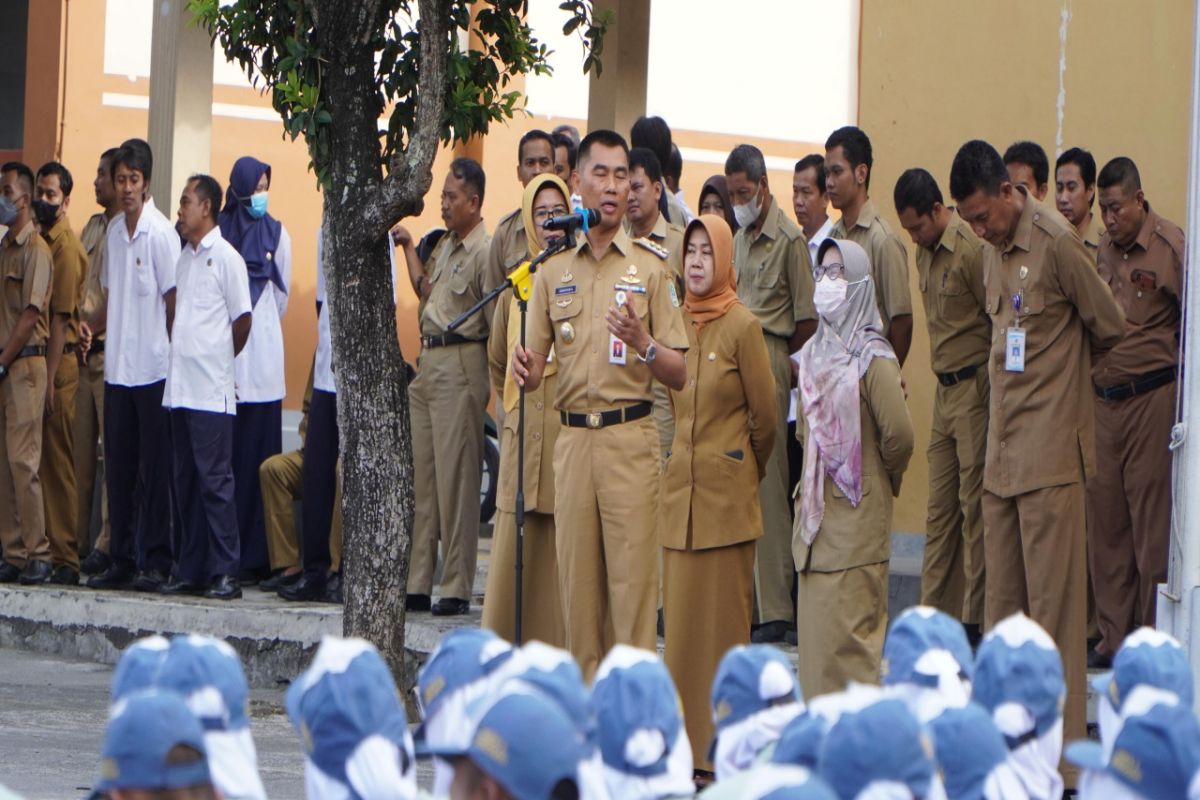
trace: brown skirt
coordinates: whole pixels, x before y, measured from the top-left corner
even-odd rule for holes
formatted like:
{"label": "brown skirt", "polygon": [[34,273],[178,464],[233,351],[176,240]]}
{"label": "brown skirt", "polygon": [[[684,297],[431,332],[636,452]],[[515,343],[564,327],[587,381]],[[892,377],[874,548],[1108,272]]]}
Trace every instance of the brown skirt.
{"label": "brown skirt", "polygon": [[888,602],[888,562],[882,562],[835,572],[801,572],[798,576],[798,623],[799,679],[804,698],[845,690],[848,681],[872,684],[879,683],[880,663],[887,622]]}
{"label": "brown skirt", "polygon": [[[528,511],[525,516],[523,554],[522,634],[524,641],[537,640],[558,647],[564,647],[565,636],[557,567],[554,516]],[[516,516],[513,512],[497,511],[494,524],[491,556],[486,586],[481,625],[494,631],[505,640],[513,641],[515,634],[515,589]]]}

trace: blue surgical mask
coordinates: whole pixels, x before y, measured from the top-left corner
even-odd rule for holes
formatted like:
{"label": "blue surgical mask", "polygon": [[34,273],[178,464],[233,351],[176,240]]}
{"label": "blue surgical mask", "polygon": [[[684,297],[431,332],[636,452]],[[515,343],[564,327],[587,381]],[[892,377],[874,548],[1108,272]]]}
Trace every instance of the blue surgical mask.
{"label": "blue surgical mask", "polygon": [[248,209],[251,216],[256,219],[262,218],[267,214],[268,206],[268,193],[265,191],[256,193],[249,198],[250,203]]}
{"label": "blue surgical mask", "polygon": [[0,197],[0,225],[11,226],[16,219],[19,213],[17,206],[10,200],[4,197]]}

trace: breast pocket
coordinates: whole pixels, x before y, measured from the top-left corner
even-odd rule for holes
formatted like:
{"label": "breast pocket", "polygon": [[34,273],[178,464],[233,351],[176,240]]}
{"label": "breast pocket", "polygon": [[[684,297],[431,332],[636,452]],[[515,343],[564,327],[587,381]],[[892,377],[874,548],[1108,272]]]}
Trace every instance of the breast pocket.
{"label": "breast pocket", "polygon": [[6,308],[16,311],[19,314],[23,309],[23,282],[21,274],[9,274],[4,276],[4,300]]}
{"label": "breast pocket", "polygon": [[975,316],[977,307],[975,299],[969,290],[961,275],[951,272],[945,274],[944,279],[939,281],[938,292],[938,301],[943,318],[952,321],[965,321]]}
{"label": "breast pocket", "polygon": [[153,295],[157,287],[157,282],[151,262],[147,258],[137,257],[134,264],[136,290],[139,296],[146,297]]}
{"label": "breast pocket", "polygon": [[764,262],[758,266],[754,274],[753,284],[756,288],[764,290],[773,290],[779,285],[780,279],[780,271],[773,265],[768,262]]}
{"label": "breast pocket", "polygon": [[450,290],[456,297],[460,297],[466,294],[470,287],[470,283],[464,270],[457,266],[451,275],[448,282],[448,286]]}
{"label": "breast pocket", "polygon": [[582,300],[572,297],[570,302],[564,303],[565,298],[555,298],[552,302],[549,313],[553,330],[554,348],[558,353],[566,355],[572,352],[578,347],[581,334],[580,327],[580,314],[582,310]]}

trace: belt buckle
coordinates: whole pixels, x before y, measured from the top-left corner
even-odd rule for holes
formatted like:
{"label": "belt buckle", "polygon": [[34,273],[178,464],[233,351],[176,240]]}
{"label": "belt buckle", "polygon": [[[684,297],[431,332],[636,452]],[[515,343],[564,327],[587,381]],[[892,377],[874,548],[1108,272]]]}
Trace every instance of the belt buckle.
{"label": "belt buckle", "polygon": [[586,416],[586,424],[589,429],[598,429],[601,427],[602,419],[600,412],[589,412]]}

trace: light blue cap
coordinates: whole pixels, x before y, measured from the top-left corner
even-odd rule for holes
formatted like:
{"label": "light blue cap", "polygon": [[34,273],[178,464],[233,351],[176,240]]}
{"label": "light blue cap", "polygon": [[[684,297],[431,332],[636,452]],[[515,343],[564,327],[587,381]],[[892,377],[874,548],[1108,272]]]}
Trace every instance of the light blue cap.
{"label": "light blue cap", "polygon": [[[182,698],[175,692],[151,688],[132,691],[114,703],[102,747],[101,776],[93,797],[120,789],[158,790],[186,788],[211,783],[203,729]],[[177,746],[185,746],[199,752],[200,758],[181,763],[168,757]]]}
{"label": "light blue cap", "polygon": [[934,740],[937,760],[940,765],[947,796],[959,800],[983,800],[986,781],[991,772],[1008,758],[1008,750],[1004,737],[994,723],[989,713],[977,704],[971,703],[964,707],[947,709],[932,721],[929,726]]}
{"label": "light blue cap", "polygon": [[[999,706],[1011,703],[1023,707],[1033,719],[1035,727],[1028,735],[1042,736],[1061,719],[1066,693],[1061,657],[1053,641],[1043,629],[1025,615],[1018,613],[1002,621],[986,636],[979,649],[972,688],[972,699],[993,715]],[[1010,750],[1021,742],[1006,738]]]}
{"label": "light blue cap", "polygon": [[1172,692],[1188,707],[1194,706],[1194,684],[1193,673],[1186,654],[1176,639],[1169,634],[1144,626],[1130,634],[1125,640],[1114,658],[1112,671],[1092,678],[1092,686],[1097,693],[1108,697],[1113,708],[1119,711],[1125,698],[1138,686],[1146,685]]}
{"label": "light blue cap", "polygon": [[962,679],[971,680],[974,666],[972,652],[961,623],[943,612],[927,606],[916,606],[905,610],[893,622],[885,639],[881,669],[882,684],[886,686],[901,683],[914,683],[936,689],[939,676],[924,673],[918,667],[921,657],[932,650],[946,650],[958,662]]}
{"label": "light blue cap", "polygon": [[930,738],[901,700],[883,699],[860,710],[844,713],[827,734],[819,755],[818,772],[841,798],[854,798],[867,786],[878,781],[902,783],[908,787],[915,797],[925,797],[929,792],[934,772],[934,749]]}
{"label": "light blue cap", "polygon": [[185,698],[206,731],[237,731],[249,727],[248,706],[249,692],[242,664],[235,651],[224,641],[210,637],[191,634],[175,637],[171,642],[160,670],[157,683],[162,688],[177,692]]}

